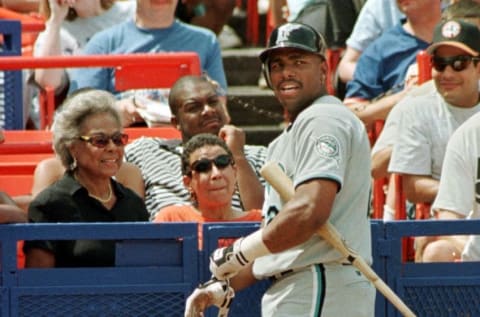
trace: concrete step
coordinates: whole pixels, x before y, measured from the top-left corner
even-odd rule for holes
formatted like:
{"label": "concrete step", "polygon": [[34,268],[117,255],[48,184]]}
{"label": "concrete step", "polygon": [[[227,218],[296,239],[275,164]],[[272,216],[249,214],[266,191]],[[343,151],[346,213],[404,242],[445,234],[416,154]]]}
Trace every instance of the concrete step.
{"label": "concrete step", "polygon": [[244,130],[246,134],[246,144],[257,145],[262,145],[267,146],[272,141],[282,132],[284,128],[283,123],[278,125],[274,125],[264,126],[266,125],[258,126],[239,126]]}
{"label": "concrete step", "polygon": [[275,97],[270,89],[262,89],[256,86],[230,86],[228,92],[228,98],[227,103],[233,124],[241,126],[250,125],[277,125],[283,122],[283,108]]}
{"label": "concrete step", "polygon": [[262,48],[242,48],[238,49],[226,49],[222,51],[223,62],[228,84],[229,86],[252,85],[258,85],[258,80],[261,74],[261,63],[258,57],[259,54],[262,50]]}
{"label": "concrete step", "polygon": [[280,134],[284,127],[283,108],[275,97],[270,89],[262,89],[257,86],[231,86],[228,92],[228,107],[230,115],[232,119],[232,124],[241,127],[246,133],[246,140],[247,144],[265,145],[266,146],[276,137]]}

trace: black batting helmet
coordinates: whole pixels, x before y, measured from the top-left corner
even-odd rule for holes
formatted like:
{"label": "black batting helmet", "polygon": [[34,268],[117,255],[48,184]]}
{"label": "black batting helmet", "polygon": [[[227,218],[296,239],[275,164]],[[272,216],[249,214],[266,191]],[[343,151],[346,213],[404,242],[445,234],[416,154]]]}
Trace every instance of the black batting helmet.
{"label": "black batting helmet", "polygon": [[259,54],[260,59],[263,63],[267,60],[270,53],[276,49],[285,48],[296,48],[321,55],[323,57],[325,56],[326,44],[324,38],[311,27],[307,25],[299,23],[287,23],[280,26],[273,30],[270,36],[267,48]]}
{"label": "black batting helmet", "polygon": [[274,29],[270,35],[267,48],[260,53],[259,57],[263,65],[264,75],[268,85],[271,87],[268,63],[269,55],[275,50],[283,48],[294,48],[317,54],[325,59],[326,42],[322,35],[316,32],[313,28],[308,25],[299,23],[286,23]]}

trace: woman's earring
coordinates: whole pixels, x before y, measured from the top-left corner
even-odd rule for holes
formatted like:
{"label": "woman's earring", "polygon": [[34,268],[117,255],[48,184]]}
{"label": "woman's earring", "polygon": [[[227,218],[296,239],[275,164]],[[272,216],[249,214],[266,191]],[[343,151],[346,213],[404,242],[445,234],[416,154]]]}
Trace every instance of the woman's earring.
{"label": "woman's earring", "polygon": [[70,170],[73,171],[77,168],[77,161],[75,157],[73,157],[73,160],[71,164],[70,165]]}

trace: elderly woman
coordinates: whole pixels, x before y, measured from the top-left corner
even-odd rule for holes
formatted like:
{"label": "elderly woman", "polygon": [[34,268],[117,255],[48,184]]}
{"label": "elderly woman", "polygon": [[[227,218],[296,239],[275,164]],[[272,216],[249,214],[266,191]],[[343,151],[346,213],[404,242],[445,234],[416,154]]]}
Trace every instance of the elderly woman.
{"label": "elderly woman", "polygon": [[[118,183],[113,177],[121,166],[124,153],[124,147],[128,140],[128,136],[122,132],[121,119],[114,106],[115,100],[112,94],[104,91],[88,89],[80,92],[67,99],[55,119],[53,130],[53,141],[56,152],[66,169],[64,176],[36,196],[29,206],[29,222],[104,222],[129,221],[148,221],[148,215],[143,200],[131,190]],[[114,264],[114,241],[75,240],[77,241],[25,241],[26,267],[57,267],[110,266]]]}
{"label": "elderly woman", "polygon": [[[236,175],[237,171],[231,151],[223,140],[214,134],[199,134],[191,138],[185,145],[181,159],[184,186],[190,191],[192,205],[171,205],[162,209],[156,214],[154,222],[199,222],[199,248],[202,249],[202,223],[207,222],[252,221],[262,221],[261,211],[256,209],[245,212],[232,209],[232,198],[236,184]],[[233,241],[221,240],[220,245],[229,244]]]}

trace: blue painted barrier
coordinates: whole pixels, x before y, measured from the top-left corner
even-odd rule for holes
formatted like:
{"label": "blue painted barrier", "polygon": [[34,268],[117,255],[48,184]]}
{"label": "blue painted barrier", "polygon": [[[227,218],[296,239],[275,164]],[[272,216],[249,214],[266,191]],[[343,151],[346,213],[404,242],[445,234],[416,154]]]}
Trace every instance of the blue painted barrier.
{"label": "blue painted barrier", "polygon": [[[255,223],[222,223],[206,224],[204,228],[204,251],[198,251],[197,225],[192,223],[173,223],[163,224],[141,223],[91,223],[87,224],[13,224],[0,226],[1,264],[0,300],[1,304],[0,316],[165,316],[170,317],[183,316],[185,299],[199,283],[209,279],[208,256],[217,246],[218,239],[244,236],[257,229],[259,225]],[[406,221],[385,223],[372,220],[373,269],[393,289],[418,316],[480,316],[480,266],[478,262],[466,263],[401,263],[401,238],[409,236],[470,233],[480,234],[480,220],[462,221]],[[108,268],[80,268],[18,269],[16,261],[16,241],[21,240],[50,239],[78,239],[82,238],[116,240],[116,266]],[[268,285],[267,281],[238,293],[232,305],[230,317],[260,317],[260,299]],[[376,316],[400,316],[393,306],[377,292]],[[215,316],[215,309],[209,309],[206,316]]]}
{"label": "blue painted barrier", "polygon": [[[132,223],[91,223],[89,224],[21,224],[0,226],[0,239],[2,247],[2,316],[183,316],[184,303],[186,298],[198,284],[198,234],[197,225],[192,223],[172,224]],[[64,268],[42,269],[18,269],[16,261],[16,240],[58,239],[63,240],[86,238],[101,240],[117,240],[116,266],[104,268]]]}
{"label": "blue painted barrier", "polygon": [[[386,273],[386,282],[418,316],[426,317],[457,316],[480,316],[480,263],[476,262],[450,263],[401,263],[401,237],[418,236],[469,234],[480,234],[480,219],[470,220],[441,221],[437,220],[407,221],[389,222],[384,224],[385,240],[391,252],[385,257]],[[389,303],[386,308],[386,316],[402,316]]]}

